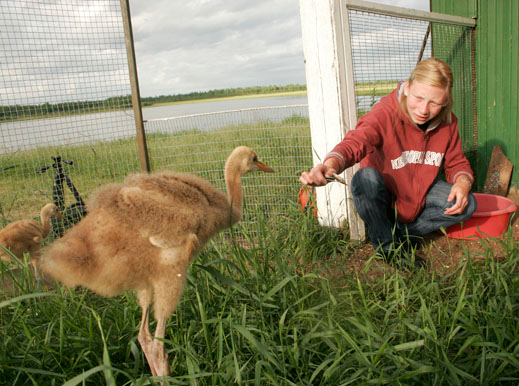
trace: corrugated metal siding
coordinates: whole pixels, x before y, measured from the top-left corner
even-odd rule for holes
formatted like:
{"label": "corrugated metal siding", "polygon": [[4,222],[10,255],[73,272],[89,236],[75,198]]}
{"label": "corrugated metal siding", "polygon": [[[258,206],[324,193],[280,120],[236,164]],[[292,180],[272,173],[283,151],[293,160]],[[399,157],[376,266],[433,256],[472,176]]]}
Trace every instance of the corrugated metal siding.
{"label": "corrugated metal siding", "polygon": [[[515,166],[519,165],[519,127],[518,100],[519,84],[518,80],[519,62],[519,33],[518,29],[519,19],[519,2],[515,0],[486,0],[478,2],[478,14],[477,37],[476,41],[478,85],[477,89],[478,99],[478,124],[479,128],[478,143],[480,150],[478,161],[478,176],[484,180],[490,160],[492,149],[495,144],[501,145],[505,154]],[[519,173],[515,170],[513,176],[513,183],[519,183]]]}
{"label": "corrugated metal siding", "polygon": [[476,17],[476,0],[430,0],[430,8],[432,12],[435,12],[471,18]]}
{"label": "corrugated metal siding", "polygon": [[519,0],[478,0],[476,8],[474,0],[459,0],[455,2],[444,0],[431,0],[431,11],[470,17],[470,12],[477,8],[476,61],[477,85],[477,108],[478,122],[477,139],[478,147],[477,176],[479,189],[483,185],[494,145],[498,144],[502,146],[504,152],[514,165],[514,172],[512,178],[512,184],[519,184],[519,172],[515,169],[519,164],[519,59]]}

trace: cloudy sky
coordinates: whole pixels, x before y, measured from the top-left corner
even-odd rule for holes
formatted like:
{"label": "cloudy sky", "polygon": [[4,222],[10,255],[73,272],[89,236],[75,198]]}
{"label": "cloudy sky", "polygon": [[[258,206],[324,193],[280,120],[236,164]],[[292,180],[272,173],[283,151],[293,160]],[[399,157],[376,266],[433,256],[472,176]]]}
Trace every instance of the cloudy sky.
{"label": "cloudy sky", "polygon": [[[141,95],[146,96],[186,93],[194,91],[262,85],[306,84],[298,0],[270,0],[256,1],[234,0],[130,0]],[[376,0],[374,2],[429,11],[429,0]]]}
{"label": "cloudy sky", "polygon": [[[300,17],[299,0],[130,0],[132,20],[141,96],[154,96],[239,87],[298,84],[306,84]],[[102,99],[128,93],[128,72],[119,0],[55,0],[51,1],[29,0],[0,0],[0,105],[54,103],[69,101]],[[430,0],[378,0],[377,2],[408,8],[428,10]]]}

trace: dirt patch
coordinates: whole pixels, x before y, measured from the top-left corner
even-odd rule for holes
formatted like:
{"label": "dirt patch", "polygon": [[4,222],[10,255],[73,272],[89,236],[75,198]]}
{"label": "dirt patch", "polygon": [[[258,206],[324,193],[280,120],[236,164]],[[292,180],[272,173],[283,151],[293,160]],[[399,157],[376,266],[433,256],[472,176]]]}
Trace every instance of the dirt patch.
{"label": "dirt patch", "polygon": [[[426,260],[428,264],[429,270],[442,274],[446,274],[455,271],[463,259],[466,259],[468,250],[472,259],[479,259],[484,260],[491,253],[495,259],[499,259],[504,258],[505,252],[504,241],[508,239],[506,233],[500,239],[484,239],[476,238],[473,240],[462,240],[449,238],[441,233],[435,233],[425,236],[423,240],[418,247],[417,254]],[[358,249],[349,258],[346,263],[346,267],[349,272],[353,272],[357,276],[372,279],[380,278],[387,274],[387,270],[395,269],[390,266],[380,259],[373,258],[374,250],[370,243],[366,243]],[[514,243],[519,241],[519,209],[512,218],[511,230]],[[516,189],[507,197],[511,199],[519,206],[519,194]]]}

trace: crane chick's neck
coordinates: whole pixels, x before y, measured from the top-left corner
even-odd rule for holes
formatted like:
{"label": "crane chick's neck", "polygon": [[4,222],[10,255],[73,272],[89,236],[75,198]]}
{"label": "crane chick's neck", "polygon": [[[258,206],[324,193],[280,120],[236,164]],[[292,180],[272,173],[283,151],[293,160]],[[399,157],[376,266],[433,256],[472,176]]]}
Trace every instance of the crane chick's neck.
{"label": "crane chick's neck", "polygon": [[241,179],[242,173],[238,165],[232,162],[228,162],[225,169],[225,179],[227,187],[228,196],[228,200],[234,212],[238,211],[241,218],[242,199],[242,190]]}

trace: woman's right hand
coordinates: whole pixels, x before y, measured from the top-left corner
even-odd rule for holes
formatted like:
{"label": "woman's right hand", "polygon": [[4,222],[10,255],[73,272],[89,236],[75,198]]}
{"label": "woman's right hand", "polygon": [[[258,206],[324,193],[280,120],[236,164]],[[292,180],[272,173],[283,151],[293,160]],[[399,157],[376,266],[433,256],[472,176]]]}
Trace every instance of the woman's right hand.
{"label": "woman's right hand", "polygon": [[332,177],[334,173],[337,173],[337,170],[336,166],[331,166],[327,161],[326,164],[319,164],[314,167],[308,172],[303,172],[298,180],[305,185],[314,186],[325,186],[328,182],[325,177]]}

